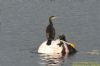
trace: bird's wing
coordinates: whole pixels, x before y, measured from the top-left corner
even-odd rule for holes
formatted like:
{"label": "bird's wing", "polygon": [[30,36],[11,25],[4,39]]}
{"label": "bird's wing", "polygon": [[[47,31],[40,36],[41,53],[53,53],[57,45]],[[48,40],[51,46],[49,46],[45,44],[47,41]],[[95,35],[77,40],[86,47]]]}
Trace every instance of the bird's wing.
{"label": "bird's wing", "polygon": [[53,31],[53,40],[55,37],[55,33],[56,33],[54,28]]}
{"label": "bird's wing", "polygon": [[46,32],[46,37],[48,40],[49,36],[49,33]]}

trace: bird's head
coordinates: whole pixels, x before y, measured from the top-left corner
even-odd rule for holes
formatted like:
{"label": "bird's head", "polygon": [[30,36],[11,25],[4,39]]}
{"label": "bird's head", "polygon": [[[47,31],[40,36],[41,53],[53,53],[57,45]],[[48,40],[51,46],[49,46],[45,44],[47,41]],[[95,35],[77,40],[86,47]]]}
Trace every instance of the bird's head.
{"label": "bird's head", "polygon": [[51,21],[57,18],[58,17],[52,16],[50,16],[49,19]]}
{"label": "bird's head", "polygon": [[65,35],[63,33],[61,36],[60,34],[58,38],[61,40],[66,41],[67,41]]}

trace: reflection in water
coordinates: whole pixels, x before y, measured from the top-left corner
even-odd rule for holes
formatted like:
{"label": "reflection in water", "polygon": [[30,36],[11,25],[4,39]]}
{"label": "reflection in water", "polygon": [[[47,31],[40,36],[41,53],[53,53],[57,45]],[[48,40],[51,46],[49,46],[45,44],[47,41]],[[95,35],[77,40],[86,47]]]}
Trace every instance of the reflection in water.
{"label": "reflection in water", "polygon": [[50,55],[43,54],[39,54],[41,62],[39,63],[45,66],[63,66],[64,61],[64,57],[60,54]]}

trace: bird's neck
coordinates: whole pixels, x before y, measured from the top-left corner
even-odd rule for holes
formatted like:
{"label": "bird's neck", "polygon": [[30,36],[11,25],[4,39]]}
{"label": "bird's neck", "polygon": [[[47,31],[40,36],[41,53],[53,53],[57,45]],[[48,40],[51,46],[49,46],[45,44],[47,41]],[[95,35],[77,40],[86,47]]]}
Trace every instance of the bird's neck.
{"label": "bird's neck", "polygon": [[49,23],[52,24],[52,20],[50,19],[49,18]]}

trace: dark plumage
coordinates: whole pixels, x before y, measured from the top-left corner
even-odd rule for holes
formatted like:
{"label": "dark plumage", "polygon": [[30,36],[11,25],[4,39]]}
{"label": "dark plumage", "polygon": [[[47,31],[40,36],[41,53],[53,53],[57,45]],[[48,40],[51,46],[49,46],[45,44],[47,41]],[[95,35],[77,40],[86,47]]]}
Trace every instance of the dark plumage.
{"label": "dark plumage", "polygon": [[65,41],[67,41],[65,35],[63,34],[64,35],[59,35],[59,39]]}
{"label": "dark plumage", "polygon": [[50,45],[52,41],[53,39],[54,41],[55,35],[55,28],[53,26],[52,20],[54,17],[55,16],[50,16],[49,19],[49,24],[46,29],[46,35],[48,42],[47,40],[47,45]]}

